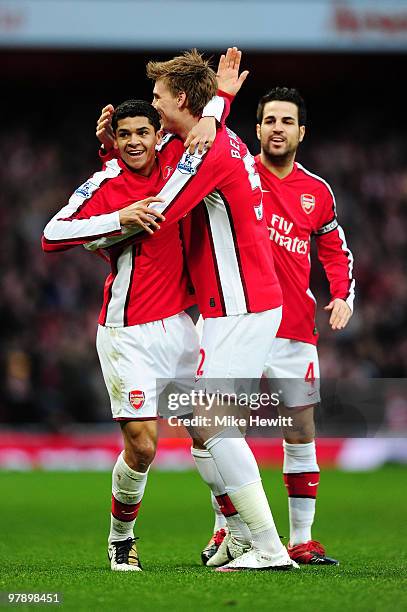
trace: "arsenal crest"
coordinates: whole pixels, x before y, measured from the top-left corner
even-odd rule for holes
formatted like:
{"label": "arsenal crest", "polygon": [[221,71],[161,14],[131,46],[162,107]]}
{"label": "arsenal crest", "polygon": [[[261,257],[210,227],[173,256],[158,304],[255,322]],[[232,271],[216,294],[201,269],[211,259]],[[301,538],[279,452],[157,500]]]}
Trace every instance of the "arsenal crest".
{"label": "arsenal crest", "polygon": [[132,406],[136,410],[140,409],[144,404],[145,400],[145,395],[143,391],[139,390],[133,390],[129,392],[129,401]]}
{"label": "arsenal crest", "polygon": [[306,214],[309,214],[314,210],[315,206],[315,196],[310,194],[302,194],[301,197],[301,205],[303,209]]}
{"label": "arsenal crest", "polygon": [[167,165],[164,169],[163,174],[164,181],[165,180],[167,180],[171,174],[173,170],[173,168],[172,167]]}

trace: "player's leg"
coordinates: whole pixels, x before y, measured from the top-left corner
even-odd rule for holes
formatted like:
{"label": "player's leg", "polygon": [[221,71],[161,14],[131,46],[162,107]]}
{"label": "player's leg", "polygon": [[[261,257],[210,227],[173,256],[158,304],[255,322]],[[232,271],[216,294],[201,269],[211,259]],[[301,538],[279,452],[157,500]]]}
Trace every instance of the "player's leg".
{"label": "player's leg", "polygon": [[316,347],[307,343],[277,338],[266,364],[265,373],[269,378],[277,378],[279,387],[283,390],[284,405],[280,404],[278,408],[279,414],[284,417],[291,417],[291,425],[283,428],[283,440],[284,455],[283,476],[288,495],[290,538],[288,549],[290,556],[299,563],[331,564],[335,561],[326,557],[323,546],[312,539],[311,531],[314,520],[320,472],[316,455],[314,413],[314,404],[309,403],[311,397],[313,402],[319,402],[319,365]]}
{"label": "player's leg", "polygon": [[279,414],[284,417],[291,416],[294,428],[283,428],[283,436],[284,462],[283,469],[284,481],[288,495],[290,527],[290,547],[310,541],[311,539],[311,528],[314,520],[316,500],[319,480],[319,467],[317,463],[315,441],[315,432],[313,414],[313,406],[287,408],[280,405]]}
{"label": "player's leg", "polygon": [[[224,488],[224,484],[222,480],[210,453],[201,445],[195,440],[191,449],[191,453],[197,469],[203,479],[211,490],[211,504],[214,511],[214,526],[212,535],[207,544],[201,553],[201,560],[205,566],[209,559],[217,552],[227,533],[227,524],[226,517],[218,503],[216,497],[225,493]],[[200,341],[202,336],[203,320],[196,305],[186,311],[192,319]]]}
{"label": "player's leg", "polygon": [[134,527],[139,511],[147,481],[149,467],[155,456],[157,441],[157,425],[155,419],[144,421],[129,421],[120,423],[124,442],[124,450],[119,456],[113,469],[112,480],[112,499],[110,532],[108,539],[111,559],[114,569],[125,571],[124,566],[142,569],[134,543]]}
{"label": "player's leg", "polygon": [[191,451],[196,467],[202,478],[211,490],[211,503],[214,511],[215,519],[213,534],[208,543],[201,553],[201,558],[204,565],[216,567],[222,566],[248,550],[251,544],[251,535],[247,525],[243,522],[226,491],[225,484],[210,453],[198,439],[194,439]]}
{"label": "player's leg", "polygon": [[[247,525],[243,522],[226,492],[225,485],[220,475],[212,456],[198,440],[194,440],[193,446],[191,450],[198,471],[211,490],[211,502],[214,512],[214,526],[213,533],[208,543],[201,553],[201,558],[204,565],[215,566],[223,566],[232,559],[244,553],[251,542],[251,537]],[[203,328],[203,320],[201,316],[195,323],[198,333],[201,339]],[[204,362],[204,352],[200,359],[200,364]]]}
{"label": "player's leg", "polygon": [[[202,318],[200,324],[196,326],[199,316],[199,311],[194,312],[192,308],[187,311],[190,319],[181,314],[173,318],[165,326],[172,332],[171,324],[174,329],[176,340],[173,344],[171,358],[173,366],[173,379],[179,392],[190,391],[191,387],[188,381],[195,381],[195,377],[198,363],[199,351],[199,342],[202,329]],[[194,440],[191,453],[199,473],[209,487],[218,497],[225,493],[223,482],[210,453],[198,441]],[[204,564],[217,550],[225,535],[226,520],[214,496],[214,503],[217,507],[214,532],[207,546],[201,553],[201,557]],[[225,508],[225,513],[229,510]]]}
{"label": "player's leg", "polygon": [[139,571],[141,567],[138,557],[133,530],[147,481],[148,469],[155,454],[157,434],[156,427],[156,372],[160,371],[161,360],[162,330],[161,321],[142,325],[119,328],[99,327],[97,337],[97,349],[105,382],[109,393],[113,418],[121,424],[124,443],[124,450],[119,456],[113,469],[111,525],[108,541],[108,553],[112,571]]}
{"label": "player's leg", "polygon": [[[283,473],[288,495],[290,528],[290,541],[287,547],[291,558],[302,564],[323,565],[331,565],[339,563],[334,559],[326,556],[324,546],[312,538],[311,530],[314,522],[320,472],[317,461],[314,428],[313,406],[295,408],[296,415],[294,419],[296,423],[296,431],[287,431],[283,433],[284,460]],[[281,409],[279,413],[286,417],[290,409]]]}
{"label": "player's leg", "polygon": [[[215,533],[219,530],[223,529],[227,529],[227,522],[226,517],[219,504],[216,496],[211,490],[211,502],[214,513],[215,519],[213,532]],[[209,455],[211,458],[210,454]],[[211,459],[213,462],[212,458]]]}
{"label": "player's leg", "polygon": [[[222,512],[215,498],[223,494],[224,488],[224,483],[209,452],[204,448],[200,448],[198,443],[194,440],[194,444],[191,448],[191,453],[196,467],[203,480],[207,484],[211,491],[211,501],[215,516],[215,522],[212,535],[208,543],[202,551],[201,556],[202,563],[206,565],[208,561],[217,551],[226,534],[227,524],[226,517]],[[213,505],[214,501],[216,505]]]}
{"label": "player's leg", "polygon": [[120,422],[124,444],[124,450],[119,456],[113,469],[112,488],[112,506],[111,527],[109,537],[109,542],[133,537],[133,530],[142,500],[147,480],[149,468],[155,456],[157,441],[157,425],[155,420]]}
{"label": "player's leg", "polygon": [[248,527],[242,520],[226,492],[225,484],[210,453],[198,440],[194,440],[191,452],[198,471],[211,490],[211,499],[215,514],[215,522],[213,534],[200,556],[204,565],[215,566],[223,565],[232,559],[232,555],[237,556],[243,553],[251,546],[251,536]]}
{"label": "player's leg", "polygon": [[[226,492],[241,518],[248,526],[253,544],[253,548],[223,568],[228,571],[243,569],[287,569],[293,567],[286,550],[281,543],[263,487],[255,459],[245,439],[237,427],[230,427],[209,436],[207,428],[203,427],[194,430],[212,456],[225,485]],[[264,329],[269,331],[271,340],[278,329],[281,318],[281,308],[274,311],[217,319],[205,319],[202,345],[204,349],[206,358],[205,363],[201,365],[207,386],[210,379],[260,379],[271,341],[265,340]]]}

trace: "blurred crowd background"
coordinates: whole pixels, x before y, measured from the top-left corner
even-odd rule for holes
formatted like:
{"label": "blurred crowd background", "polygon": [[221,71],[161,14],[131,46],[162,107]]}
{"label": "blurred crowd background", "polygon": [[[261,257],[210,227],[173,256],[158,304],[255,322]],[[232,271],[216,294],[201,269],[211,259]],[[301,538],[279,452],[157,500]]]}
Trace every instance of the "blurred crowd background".
{"label": "blurred crowd background", "polygon": [[[43,255],[40,244],[42,229],[54,212],[63,206],[74,189],[99,168],[98,145],[94,134],[96,121],[102,106],[132,97],[151,99],[151,88],[143,73],[147,59],[171,57],[172,52],[138,52],[3,50],[0,72],[3,84],[2,123],[0,134],[0,231],[0,341],[0,422],[5,425],[36,423],[51,431],[60,431],[74,423],[110,422],[110,410],[95,350],[95,333],[107,263],[80,248],[57,255]],[[255,115],[258,98],[275,85],[297,86],[306,100],[309,113],[308,134],[297,159],[311,171],[324,177],[331,185],[336,196],[339,218],[354,256],[356,285],[355,313],[346,331],[332,333],[322,307],[329,302],[328,287],[318,261],[314,258],[312,289],[318,300],[321,376],[351,379],[407,377],[407,170],[406,115],[401,96],[405,57],[402,53],[367,53],[269,52],[244,54],[243,68],[250,69],[249,79],[234,104],[229,123],[247,142],[253,154],[259,152],[255,136]],[[395,412],[405,411],[405,400],[399,397]],[[219,52],[208,50],[216,67]]]}

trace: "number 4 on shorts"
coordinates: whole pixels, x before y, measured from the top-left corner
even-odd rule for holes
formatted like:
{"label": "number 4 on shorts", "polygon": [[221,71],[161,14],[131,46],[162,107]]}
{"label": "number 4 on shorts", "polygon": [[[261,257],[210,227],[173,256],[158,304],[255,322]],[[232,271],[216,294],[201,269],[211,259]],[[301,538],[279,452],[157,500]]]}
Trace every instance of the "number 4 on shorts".
{"label": "number 4 on shorts", "polygon": [[305,376],[305,381],[310,383],[314,383],[315,381],[314,366],[314,362],[309,362],[307,370]]}

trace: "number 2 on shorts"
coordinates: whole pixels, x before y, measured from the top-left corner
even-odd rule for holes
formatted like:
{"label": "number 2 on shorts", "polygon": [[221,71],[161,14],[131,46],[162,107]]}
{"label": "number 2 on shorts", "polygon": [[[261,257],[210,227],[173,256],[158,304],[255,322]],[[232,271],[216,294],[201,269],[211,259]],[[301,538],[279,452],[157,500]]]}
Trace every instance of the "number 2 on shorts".
{"label": "number 2 on shorts", "polygon": [[200,359],[196,374],[198,377],[202,377],[204,372],[203,370],[203,366],[205,359],[205,352],[203,348],[201,348],[200,351]]}

